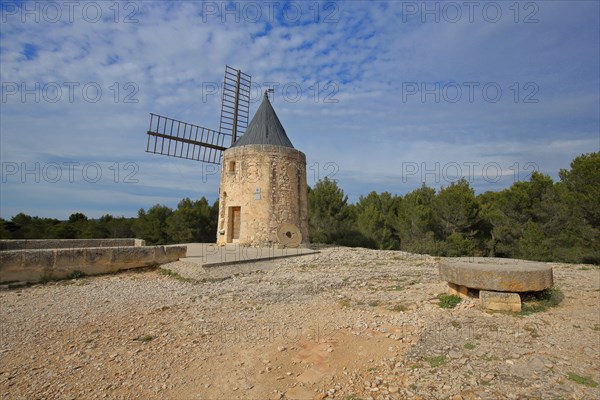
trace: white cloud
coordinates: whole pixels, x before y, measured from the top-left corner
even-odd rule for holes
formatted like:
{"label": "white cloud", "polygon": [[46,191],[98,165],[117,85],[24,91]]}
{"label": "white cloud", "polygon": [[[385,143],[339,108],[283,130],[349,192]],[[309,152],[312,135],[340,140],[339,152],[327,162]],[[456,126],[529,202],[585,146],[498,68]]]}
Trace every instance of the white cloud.
{"label": "white cloud", "polygon": [[[120,2],[117,22],[109,3],[101,3],[103,20],[92,24],[81,17],[82,2],[73,22],[63,19],[56,23],[26,20],[7,3],[2,5],[0,64],[3,95],[0,112],[0,153],[3,163],[96,162],[104,166],[132,162],[139,166],[139,185],[126,185],[107,182],[89,187],[60,182],[50,185],[21,183],[10,176],[2,184],[0,216],[7,218],[19,212],[65,218],[73,210],[85,210],[97,217],[105,211],[133,216],[138,209],[161,201],[175,207],[177,199],[187,196],[216,198],[219,177],[212,174],[203,183],[202,164],[144,153],[149,111],[218,129],[220,98],[206,90],[220,84],[225,63],[251,74],[257,90],[264,90],[266,81],[280,84],[273,104],[295,146],[305,152],[311,166],[318,165],[320,178],[331,171],[322,170],[327,162],[336,163],[341,185],[354,199],[373,190],[403,193],[419,185],[420,181],[402,182],[402,162],[413,162],[424,166],[454,162],[498,162],[504,169],[533,160],[541,171],[553,175],[581,152],[598,151],[599,117],[599,76],[598,3],[588,2],[537,2],[536,23],[525,24],[523,8],[516,24],[509,3],[500,3],[504,16],[496,23],[485,22],[479,13],[471,24],[463,8],[463,18],[457,23],[420,22],[421,15],[410,15],[403,23],[404,2],[343,2],[326,9],[326,3],[294,3],[303,8],[299,23],[287,20],[283,3],[274,9],[274,20],[252,23],[246,3],[236,3],[241,13],[237,23],[233,14],[227,14],[225,22],[209,8],[223,2],[152,2]],[[480,84],[471,103],[466,92],[456,104],[417,93],[408,97],[402,89],[414,82],[428,85],[473,82]],[[489,81],[502,87],[502,98],[495,104],[483,99],[480,88]],[[60,101],[50,102],[52,91],[23,95],[23,88],[32,89],[36,83],[48,89],[55,83],[63,89]],[[282,88],[299,85],[303,93],[297,102],[286,101]],[[523,103],[527,83],[537,84],[536,103]],[[93,104],[82,88],[90,86],[100,87],[103,95]],[[489,182],[473,181],[478,191],[490,189]],[[78,82],[69,100],[68,82]],[[125,24],[124,19],[132,10],[134,22]],[[33,46],[36,54],[26,54],[25,45]],[[514,102],[515,81],[520,94]],[[312,8],[319,6],[318,23]],[[323,20],[333,12],[334,22]],[[259,103],[251,104],[251,114]],[[503,180],[496,187],[511,183]]]}

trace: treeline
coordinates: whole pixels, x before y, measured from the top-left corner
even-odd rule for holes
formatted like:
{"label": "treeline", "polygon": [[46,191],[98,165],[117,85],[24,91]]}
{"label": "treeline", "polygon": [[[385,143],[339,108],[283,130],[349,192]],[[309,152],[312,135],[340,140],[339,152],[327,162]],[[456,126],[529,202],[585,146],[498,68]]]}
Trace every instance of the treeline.
{"label": "treeline", "polygon": [[534,172],[527,182],[515,182],[510,188],[497,192],[487,192],[477,196],[464,178],[438,191],[425,185],[403,196],[372,192],[365,197],[361,196],[357,204],[347,204],[347,197],[334,181],[326,180],[320,181],[309,192],[309,221],[311,242],[398,250],[444,256],[494,256],[546,261],[580,262],[600,264],[600,152],[578,156],[571,164],[571,170],[560,170],[560,182],[554,182],[549,176]]}
{"label": "treeline", "polygon": [[181,200],[175,210],[165,206],[157,204],[146,211],[140,208],[137,218],[114,217],[107,214],[96,220],[90,219],[81,213],[72,213],[67,221],[61,221],[57,219],[33,217],[20,213],[15,216],[9,221],[0,219],[0,238],[7,239],[40,239],[44,238],[63,239],[102,238],[130,238],[134,237],[146,240],[150,244],[162,244],[192,242],[214,242],[216,237],[216,229],[218,210],[218,201],[211,205],[203,196],[200,200],[193,201],[188,198]]}
{"label": "treeline", "polygon": [[[354,204],[348,204],[347,197],[335,181],[325,179],[317,183],[308,193],[310,242],[398,250],[444,256],[495,256],[547,261],[581,262],[600,264],[600,152],[578,156],[571,164],[571,170],[560,170],[560,182],[555,182],[547,175],[533,173],[528,181],[515,182],[511,187],[498,192],[487,192],[476,196],[467,181],[462,179],[438,191],[425,185],[403,196],[372,192]],[[114,217],[107,214],[95,221],[80,213],[71,214],[68,221],[17,214],[10,221],[0,220],[0,237],[12,239],[61,238],[116,238],[135,237],[144,239],[150,244],[161,244],[191,242],[215,242],[218,214],[218,202],[211,204],[203,197],[195,202],[187,198],[180,201],[175,210],[158,204],[147,210],[140,209],[136,218]]]}

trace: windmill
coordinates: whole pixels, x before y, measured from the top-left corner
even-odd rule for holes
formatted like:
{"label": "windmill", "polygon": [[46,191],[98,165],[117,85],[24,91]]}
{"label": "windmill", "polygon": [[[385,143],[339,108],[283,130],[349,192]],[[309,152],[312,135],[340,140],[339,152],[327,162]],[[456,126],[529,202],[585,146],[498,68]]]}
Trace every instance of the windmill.
{"label": "windmill", "polygon": [[251,76],[226,65],[223,90],[219,131],[151,113],[146,152],[222,165],[219,193],[219,207],[218,226],[216,242],[221,245],[236,243],[247,246],[269,246],[276,244],[286,247],[296,247],[308,243],[308,226],[306,164],[306,155],[294,148],[270,102],[266,90],[262,102],[249,123],[249,108]]}
{"label": "windmill", "polygon": [[231,67],[226,64],[223,84],[220,123],[219,131],[156,114],[150,112],[150,126],[147,132],[148,138],[146,152],[216,164],[221,164],[223,151],[235,143],[239,136],[244,135],[249,119],[249,107],[251,80],[251,76]]}

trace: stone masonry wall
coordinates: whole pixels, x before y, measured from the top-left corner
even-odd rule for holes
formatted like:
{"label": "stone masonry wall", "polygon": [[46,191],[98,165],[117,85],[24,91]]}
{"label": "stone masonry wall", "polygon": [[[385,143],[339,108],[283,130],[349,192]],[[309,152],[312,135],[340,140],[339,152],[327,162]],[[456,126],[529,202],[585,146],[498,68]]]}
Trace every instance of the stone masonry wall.
{"label": "stone masonry wall", "polygon": [[116,238],[114,239],[39,239],[17,240],[0,240],[0,251],[15,250],[38,249],[78,248],[97,247],[141,246],[145,246],[145,241],[140,239],[126,238]]}
{"label": "stone masonry wall", "polygon": [[75,248],[70,248],[12,250],[0,252],[0,283],[13,282],[35,282],[47,279],[60,279],[65,278],[75,271],[80,271],[88,275],[93,275],[114,272],[121,270],[158,265],[174,261],[186,256],[187,246],[139,246]]}
{"label": "stone masonry wall", "polygon": [[309,243],[308,230],[306,168],[306,159],[304,153],[291,148],[269,145],[248,145],[229,149],[224,152],[220,188],[217,244],[231,243],[230,220],[230,207],[241,207],[241,217],[240,236],[238,241],[232,241],[243,245],[258,246],[267,246],[277,243],[276,231],[281,224],[289,223],[298,227],[301,233],[303,243]]}

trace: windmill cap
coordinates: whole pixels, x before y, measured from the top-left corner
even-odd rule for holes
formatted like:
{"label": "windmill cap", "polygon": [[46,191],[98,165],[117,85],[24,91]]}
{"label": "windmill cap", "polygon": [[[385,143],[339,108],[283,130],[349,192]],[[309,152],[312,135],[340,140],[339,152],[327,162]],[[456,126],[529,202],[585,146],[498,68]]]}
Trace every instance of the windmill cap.
{"label": "windmill cap", "polygon": [[294,148],[272,106],[269,100],[266,91],[262,102],[252,119],[246,131],[231,147],[235,147],[254,144],[265,144],[285,147]]}

